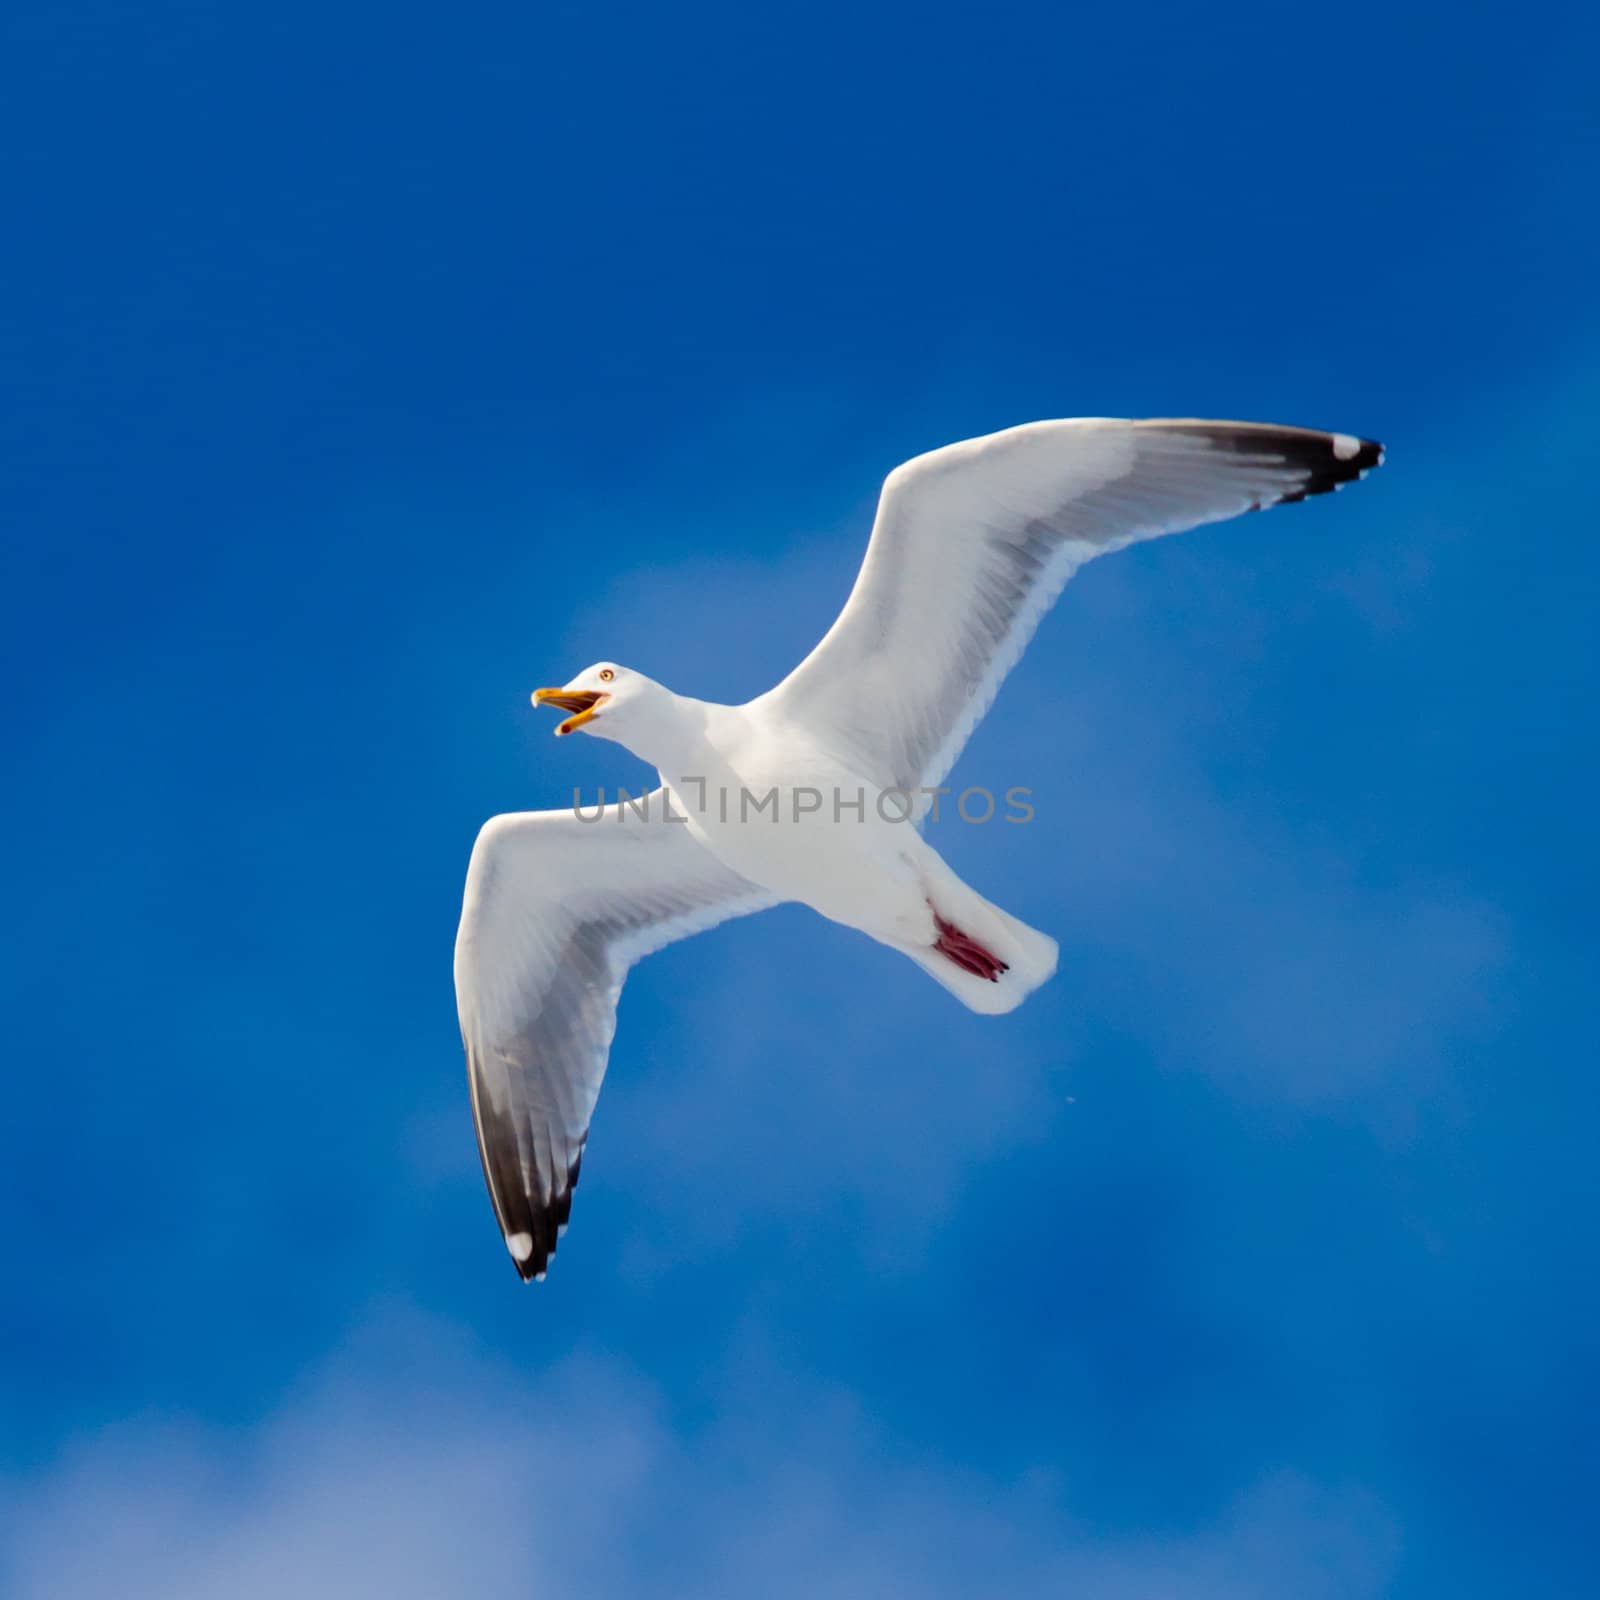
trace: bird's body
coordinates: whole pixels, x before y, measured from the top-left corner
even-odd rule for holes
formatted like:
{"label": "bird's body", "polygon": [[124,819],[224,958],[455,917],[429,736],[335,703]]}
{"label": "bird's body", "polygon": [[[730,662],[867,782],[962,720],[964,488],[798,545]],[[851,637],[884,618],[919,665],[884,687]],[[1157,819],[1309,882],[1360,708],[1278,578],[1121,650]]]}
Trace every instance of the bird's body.
{"label": "bird's body", "polygon": [[632,962],[673,939],[783,901],[799,902],[908,955],[973,1011],[1009,1012],[1056,969],[1056,942],[993,905],[955,875],[919,831],[928,803],[1058,590],[1086,559],[1149,537],[1332,489],[1377,465],[1381,448],[1352,436],[1246,423],[1080,419],[1027,425],[921,456],[889,475],[863,569],[843,613],[811,655],[773,690],[741,706],[687,698],[637,672],[603,663],[535,699],[573,712],[557,732],[586,731],[621,743],[658,769],[662,787],[637,802],[584,812],[525,813],[491,819],[474,848],[456,956],[457,989],[484,1169],[509,1251],[523,1277],[540,1276],[565,1221],[611,1040],[622,979]]}
{"label": "bird's body", "polygon": [[[939,923],[961,929],[1006,970],[983,980],[959,965],[934,962],[929,969],[975,1011],[1010,1011],[1055,968],[1055,942],[1012,922],[959,881],[915,824],[922,798],[911,790],[888,788],[765,696],[740,706],[686,698],[651,682],[649,729],[629,738],[630,749],[657,767],[662,789],[657,801],[661,816],[678,822],[713,858],[778,902],[795,902],[919,959],[939,944]],[[649,798],[618,814],[618,824],[648,819]],[[982,933],[965,929],[968,920],[982,923]]]}
{"label": "bird's body", "polygon": [[801,902],[829,918],[883,939],[899,929],[906,913],[901,903],[911,872],[909,846],[921,842],[913,829],[885,820],[878,787],[786,723],[765,724],[746,706],[717,707],[710,739],[690,757],[697,765],[661,772],[662,781],[693,836],[719,860],[782,900]]}

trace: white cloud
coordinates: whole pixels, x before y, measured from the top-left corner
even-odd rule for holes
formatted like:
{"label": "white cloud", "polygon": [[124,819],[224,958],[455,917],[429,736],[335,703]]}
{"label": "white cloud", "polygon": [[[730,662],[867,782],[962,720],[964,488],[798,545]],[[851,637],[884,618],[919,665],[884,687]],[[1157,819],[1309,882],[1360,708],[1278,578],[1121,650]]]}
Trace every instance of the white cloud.
{"label": "white cloud", "polygon": [[[1385,1512],[1359,1489],[1320,1487],[1289,1471],[1274,1475],[1221,1511],[1212,1524],[1169,1537],[1104,1535],[1071,1516],[1060,1481],[1045,1471],[1004,1480],[895,1451],[864,1422],[853,1399],[789,1381],[778,1397],[756,1389],[692,1435],[673,1433],[651,1391],[604,1365],[575,1361],[532,1379],[486,1359],[449,1330],[391,1311],[356,1339],[269,1419],[231,1432],[136,1420],[79,1441],[29,1482],[10,1485],[0,1572],[13,1600],[213,1600],[295,1596],[408,1600],[468,1594],[666,1596],[701,1593],[773,1597],[1000,1594],[1102,1600],[1359,1600],[1384,1593],[1396,1559],[1395,1533]],[[765,1426],[781,1412],[784,1432]]]}

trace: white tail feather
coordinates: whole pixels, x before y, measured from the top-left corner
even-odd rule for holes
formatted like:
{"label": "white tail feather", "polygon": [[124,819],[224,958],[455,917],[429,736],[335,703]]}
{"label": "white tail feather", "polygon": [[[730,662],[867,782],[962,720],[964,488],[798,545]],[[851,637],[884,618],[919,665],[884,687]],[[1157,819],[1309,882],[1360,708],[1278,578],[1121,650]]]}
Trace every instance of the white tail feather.
{"label": "white tail feather", "polygon": [[942,860],[935,856],[925,867],[928,899],[936,914],[978,943],[1007,967],[994,981],[967,971],[934,946],[899,942],[899,947],[974,1012],[997,1015],[1011,1011],[1054,974],[1058,959],[1058,942],[997,907],[959,879]]}

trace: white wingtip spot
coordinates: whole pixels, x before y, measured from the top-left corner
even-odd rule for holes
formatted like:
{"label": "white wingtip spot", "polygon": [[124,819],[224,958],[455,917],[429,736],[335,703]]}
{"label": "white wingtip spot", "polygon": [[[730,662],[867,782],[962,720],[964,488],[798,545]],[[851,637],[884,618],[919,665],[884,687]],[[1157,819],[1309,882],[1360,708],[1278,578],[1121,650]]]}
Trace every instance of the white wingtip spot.
{"label": "white wingtip spot", "polygon": [[1351,459],[1357,454],[1361,447],[1360,438],[1335,432],[1332,436],[1333,450],[1336,458],[1342,461]]}
{"label": "white wingtip spot", "polygon": [[514,1260],[519,1263],[526,1262],[533,1254],[533,1242],[530,1233],[523,1232],[506,1236],[506,1245]]}

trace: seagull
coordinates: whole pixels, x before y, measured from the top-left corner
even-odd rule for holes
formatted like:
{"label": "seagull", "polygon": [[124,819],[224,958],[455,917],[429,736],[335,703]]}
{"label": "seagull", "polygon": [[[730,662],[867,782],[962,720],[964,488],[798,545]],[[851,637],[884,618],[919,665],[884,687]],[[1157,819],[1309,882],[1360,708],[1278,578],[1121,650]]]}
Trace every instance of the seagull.
{"label": "seagull", "polygon": [[1029,423],[925,453],[895,468],[884,483],[864,561],[843,611],[811,653],[773,689],[740,706],[692,699],[618,663],[601,662],[531,699],[567,713],[555,731],[611,739],[658,769],[658,789],[608,806],[498,815],[482,826],[471,855],[453,968],[481,1161],[505,1245],[522,1280],[541,1279],[565,1227],[616,1024],[618,998],[629,967],[655,950],[722,922],[794,900],[904,953],[974,1012],[1009,1012],[1055,972],[1058,946],[965,885],[926,840],[921,827],[946,775],[1063,584],[1088,560],[1144,540],[1334,490],[1378,466],[1383,447],[1354,435],[1267,424],[1201,420],[1080,418]]}

